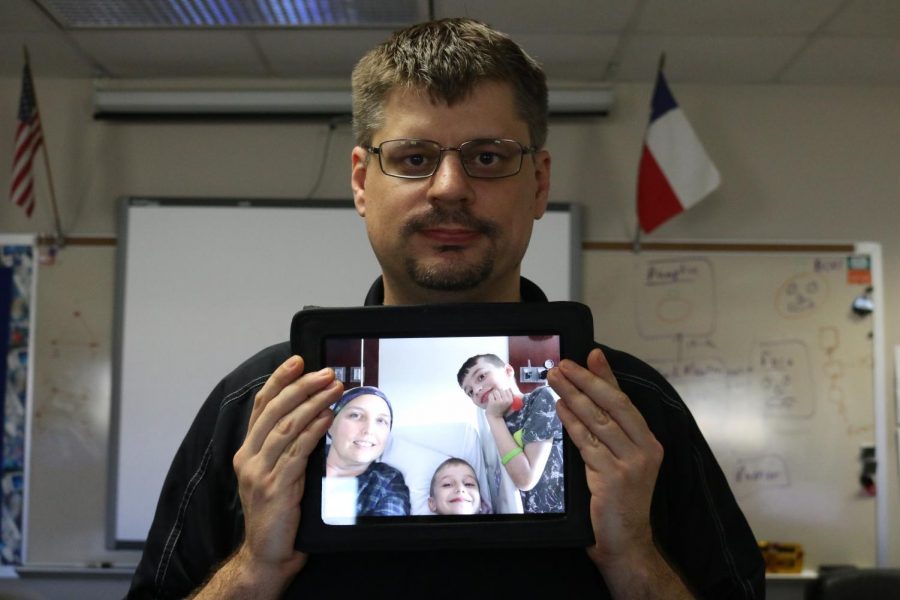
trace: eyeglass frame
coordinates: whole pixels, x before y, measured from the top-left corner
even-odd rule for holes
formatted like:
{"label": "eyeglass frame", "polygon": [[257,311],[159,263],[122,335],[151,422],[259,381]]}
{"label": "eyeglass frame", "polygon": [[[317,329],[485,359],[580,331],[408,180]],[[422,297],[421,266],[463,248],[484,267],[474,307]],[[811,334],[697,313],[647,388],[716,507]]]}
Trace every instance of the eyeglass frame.
{"label": "eyeglass frame", "polygon": [[[539,149],[536,145],[526,146],[514,139],[502,138],[477,138],[465,141],[456,147],[443,146],[438,142],[433,140],[414,138],[398,138],[396,139],[386,140],[375,146],[361,146],[369,153],[378,156],[379,167],[383,174],[387,176],[411,180],[426,179],[433,176],[439,168],[445,152],[450,151],[459,152],[461,157],[462,148],[467,145],[478,142],[494,141],[499,142],[510,142],[516,144],[520,150],[520,162],[518,168],[512,173],[493,177],[489,176],[472,175],[467,168],[465,161],[460,161],[462,167],[467,176],[476,179],[490,180],[495,179],[502,179],[520,174],[525,155],[534,155]],[[424,142],[435,144],[439,150],[439,157],[430,173],[422,175],[402,175],[389,173],[384,169],[381,146],[387,143],[400,141],[411,142]]]}

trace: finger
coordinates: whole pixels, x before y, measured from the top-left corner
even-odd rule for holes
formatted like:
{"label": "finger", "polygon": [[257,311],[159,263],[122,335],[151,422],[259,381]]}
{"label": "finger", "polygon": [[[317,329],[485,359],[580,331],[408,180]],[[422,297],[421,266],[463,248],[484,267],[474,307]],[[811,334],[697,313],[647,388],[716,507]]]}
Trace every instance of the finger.
{"label": "finger", "polygon": [[287,446],[277,460],[276,469],[280,470],[279,476],[288,481],[296,481],[304,478],[309,457],[333,422],[334,415],[331,410],[325,409],[318,414]]}
{"label": "finger", "polygon": [[[634,452],[636,446],[619,424],[599,403],[597,397],[590,397],[570,380],[563,369],[553,369],[548,375],[548,382],[561,397],[557,404],[557,413],[561,409],[565,410],[568,421],[563,423],[571,434],[582,426],[586,432],[578,439],[587,447],[594,447],[601,443],[614,456],[620,458],[625,457]],[[613,390],[601,382],[602,386],[599,393],[596,389],[594,393],[621,394],[618,390]],[[590,374],[582,368],[577,367],[586,373]]]}
{"label": "finger", "polygon": [[647,425],[645,420],[626,394],[622,392],[602,352],[598,350],[589,354],[589,365],[599,372],[590,371],[569,360],[561,361],[559,366],[560,372],[581,394],[575,395],[570,407],[577,414],[586,418],[597,419],[598,423],[605,424],[603,413],[589,406],[586,401],[594,404],[608,415],[625,433],[632,442],[639,445],[650,443],[655,440]]}
{"label": "finger", "polygon": [[302,374],[304,367],[304,360],[298,355],[293,355],[286,360],[276,369],[257,393],[254,402],[248,426],[248,430],[252,430],[261,413],[272,399],[287,385],[296,379]]}
{"label": "finger", "polygon": [[[323,389],[314,392],[275,423],[266,437],[259,451],[259,456],[263,459],[262,468],[271,468],[288,451],[288,447],[314,422],[319,421],[316,431],[322,424],[323,413],[330,413],[329,406],[339,399],[343,390],[343,383],[333,378],[329,385]],[[293,384],[284,389],[285,393],[292,391]],[[261,425],[267,418],[265,414],[260,421]],[[323,415],[328,420],[334,416]],[[312,451],[313,443],[307,451]],[[324,435],[327,426],[321,433]],[[298,381],[298,387],[303,383]],[[298,448],[292,452],[299,452]]]}
{"label": "finger", "polygon": [[602,379],[613,388],[620,390],[617,380],[604,354],[601,349],[595,348],[589,353],[586,365],[590,371]]}
{"label": "finger", "polygon": [[556,403],[557,413],[563,426],[578,449],[586,465],[594,470],[601,471],[600,461],[607,461],[615,457],[606,446],[582,421],[566,404],[564,400]]}
{"label": "finger", "polygon": [[[305,417],[307,421],[313,418],[319,411],[328,406],[325,402],[326,398],[316,396],[317,392],[328,389],[337,382],[332,369],[323,369],[317,372],[305,374],[283,385],[287,379],[296,372],[282,372],[276,371],[263,387],[273,383],[265,392],[261,390],[255,403],[262,405],[257,419],[248,430],[245,444],[252,453],[258,452],[275,427],[292,428],[294,419]],[[304,408],[282,425],[281,421],[300,407]],[[332,403],[336,400],[332,394],[328,396]],[[305,406],[309,400],[315,397],[317,400]],[[277,395],[267,398],[277,388]]]}

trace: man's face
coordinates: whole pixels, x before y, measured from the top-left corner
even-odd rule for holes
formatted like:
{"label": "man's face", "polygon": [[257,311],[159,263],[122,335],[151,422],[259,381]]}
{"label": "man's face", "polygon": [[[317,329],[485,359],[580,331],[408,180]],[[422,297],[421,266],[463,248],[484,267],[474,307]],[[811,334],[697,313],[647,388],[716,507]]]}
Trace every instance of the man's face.
{"label": "man's face", "polygon": [[[378,157],[358,147],[353,150],[352,183],[356,208],[365,219],[369,238],[384,275],[386,304],[443,301],[519,301],[519,266],[528,244],[534,221],[542,216],[547,205],[550,159],[547,151],[525,156],[519,174],[501,179],[474,179],[464,172],[457,152],[445,152],[437,171],[429,178],[411,180],[387,176],[380,170]],[[456,147],[471,139],[496,138],[514,139],[526,147],[531,143],[526,123],[517,117],[510,85],[490,82],[480,84],[468,98],[452,106],[434,103],[420,90],[395,90],[387,97],[384,126],[374,135],[373,146],[395,139],[431,139],[446,147]]]}
{"label": "man's face", "polygon": [[433,494],[428,500],[429,507],[432,512],[443,515],[468,515],[475,514],[479,511],[481,502],[478,482],[474,472],[467,464],[449,464],[442,467],[435,478]]}
{"label": "man's face", "polygon": [[514,383],[514,372],[511,366],[495,366],[481,357],[464,377],[461,386],[464,392],[478,408],[485,409],[488,403],[488,397],[492,391],[498,391],[510,389]]}

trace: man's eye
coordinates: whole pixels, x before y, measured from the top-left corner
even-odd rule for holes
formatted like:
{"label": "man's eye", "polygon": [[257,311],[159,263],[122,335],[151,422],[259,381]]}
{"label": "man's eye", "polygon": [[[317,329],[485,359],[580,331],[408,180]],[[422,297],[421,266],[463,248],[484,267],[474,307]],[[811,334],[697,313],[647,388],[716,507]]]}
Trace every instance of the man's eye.
{"label": "man's eye", "polygon": [[482,152],[478,154],[476,159],[480,165],[484,166],[488,166],[496,163],[499,159],[499,155],[493,152]]}
{"label": "man's eye", "polygon": [[420,166],[426,162],[424,155],[420,154],[415,154],[409,155],[402,160],[412,166]]}

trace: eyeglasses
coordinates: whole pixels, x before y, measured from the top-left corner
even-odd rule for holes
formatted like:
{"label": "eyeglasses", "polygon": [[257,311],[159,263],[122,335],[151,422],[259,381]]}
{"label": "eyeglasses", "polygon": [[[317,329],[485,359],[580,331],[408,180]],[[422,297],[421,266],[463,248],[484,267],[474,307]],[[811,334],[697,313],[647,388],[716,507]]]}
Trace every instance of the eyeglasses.
{"label": "eyeglasses", "polygon": [[467,175],[474,178],[492,179],[508,177],[518,174],[521,169],[524,155],[533,153],[538,149],[533,146],[527,147],[514,140],[506,139],[478,139],[466,141],[457,147],[445,147],[434,141],[414,139],[399,139],[382,142],[379,146],[364,147],[368,152],[378,155],[381,169],[385,175],[408,179],[418,179],[431,177],[438,169],[444,152],[451,151],[459,152],[462,166]]}

